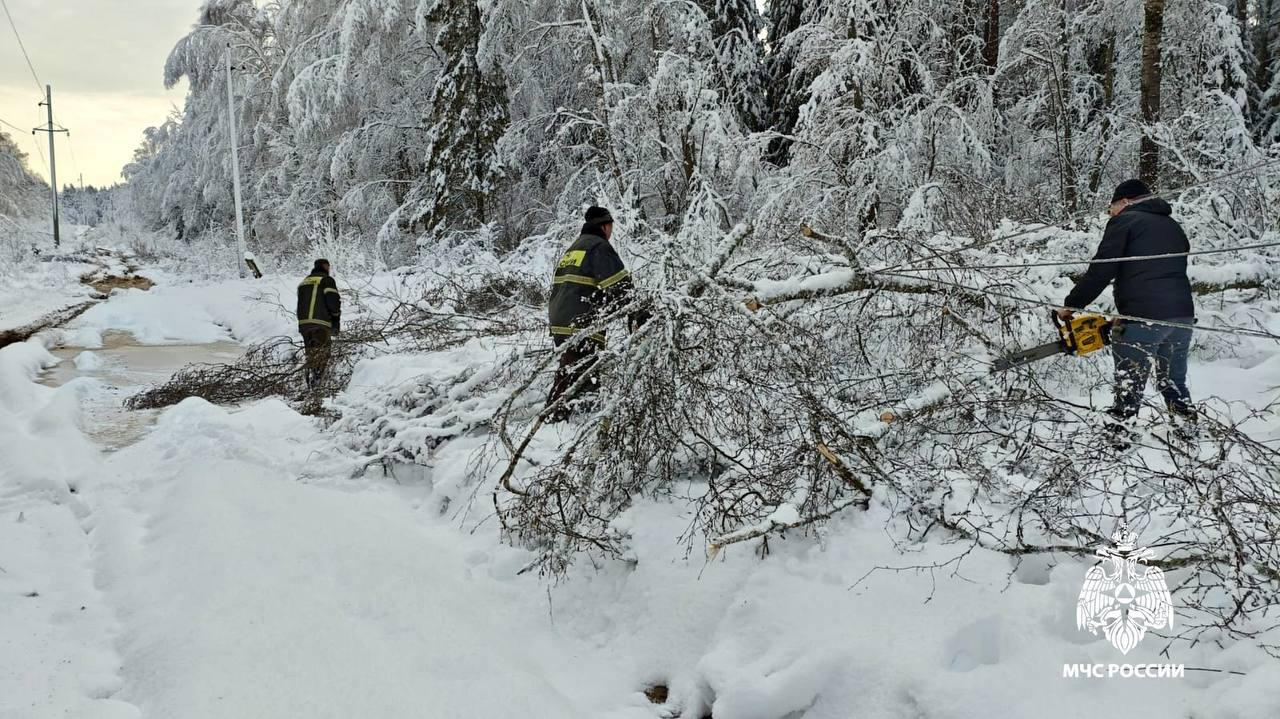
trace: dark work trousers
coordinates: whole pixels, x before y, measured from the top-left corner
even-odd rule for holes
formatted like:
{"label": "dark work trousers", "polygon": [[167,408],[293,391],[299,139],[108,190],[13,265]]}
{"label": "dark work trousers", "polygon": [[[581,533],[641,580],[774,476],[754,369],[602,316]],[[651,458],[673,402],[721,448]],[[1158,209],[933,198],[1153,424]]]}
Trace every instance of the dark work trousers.
{"label": "dark work trousers", "polygon": [[328,367],[331,351],[332,338],[330,328],[318,325],[301,325],[299,329],[302,335],[305,353],[305,380],[308,388],[314,388],[320,384]]}
{"label": "dark work trousers", "polygon": [[580,335],[570,336],[554,335],[553,340],[555,347],[559,348],[568,343],[561,356],[552,387],[548,396],[547,404],[548,408],[569,391],[580,378],[585,378],[581,384],[566,400],[566,404],[561,406],[549,417],[549,421],[556,422],[566,420],[570,413],[567,403],[592,396],[599,388],[598,378],[595,373],[599,350],[603,347],[602,343]]}
{"label": "dark work trousers", "polygon": [[[1115,365],[1115,402],[1110,414],[1125,419],[1137,415],[1148,379],[1154,366],[1156,386],[1161,393],[1169,410],[1183,415],[1192,412],[1191,396],[1186,381],[1189,348],[1191,343],[1192,329],[1188,327],[1173,327],[1168,325],[1126,321],[1121,326],[1119,337],[1113,342],[1112,349]],[[1194,324],[1194,318],[1175,318],[1167,321],[1183,325]]]}

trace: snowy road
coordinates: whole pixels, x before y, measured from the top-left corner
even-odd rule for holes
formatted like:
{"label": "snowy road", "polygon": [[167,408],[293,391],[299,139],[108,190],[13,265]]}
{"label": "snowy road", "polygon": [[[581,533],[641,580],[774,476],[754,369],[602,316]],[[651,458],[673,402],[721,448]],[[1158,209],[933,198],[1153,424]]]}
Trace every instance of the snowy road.
{"label": "snowy road", "polygon": [[[673,716],[725,719],[894,719],[905,716],[956,719],[987,716],[1083,717],[1103,715],[1267,719],[1280,715],[1280,664],[1248,644],[1177,650],[1176,661],[1245,674],[1202,673],[1178,682],[1087,682],[1062,679],[1062,663],[1116,661],[1112,647],[1075,630],[1073,610],[1085,566],[1073,561],[1029,561],[1014,571],[1006,557],[975,552],[954,575],[946,572],[874,572],[875,567],[949,562],[954,549],[941,544],[912,547],[908,556],[885,535],[885,515],[868,514],[832,524],[822,542],[777,540],[767,561],[732,549],[708,565],[673,540],[690,524],[689,507],[641,501],[630,518],[636,562],[578,567],[559,585],[517,573],[531,555],[502,544],[491,522],[461,528],[441,514],[432,487],[452,484],[478,444],[461,439],[441,452],[434,476],[350,478],[352,465],[333,450],[333,436],[277,399],[230,411],[193,399],[159,413],[154,427],[137,442],[114,451],[91,440],[105,416],[85,410],[116,396],[107,376],[86,372],[54,388],[36,382],[57,360],[35,341],[0,350],[0,717],[128,719],[295,717],[628,719]],[[121,293],[83,317],[79,333],[125,330],[154,343],[208,343],[233,337],[245,341],[292,329],[250,299],[264,290],[239,295],[215,287]],[[1248,387],[1280,373],[1273,362],[1251,368],[1196,366],[1192,379],[1242,401]],[[670,685],[673,704],[658,708],[640,692],[654,681]],[[1163,662],[1158,643],[1147,643],[1125,660]]]}
{"label": "snowy road", "polygon": [[[31,341],[0,354],[5,482],[0,497],[0,648],[0,717],[161,717],[654,716],[641,695],[599,650],[557,634],[535,580],[513,582],[524,554],[467,537],[419,512],[430,486],[340,482],[315,464],[327,443],[315,423],[275,400],[231,412],[194,399],[165,412],[143,440],[113,452],[88,437],[118,438],[110,430],[122,417],[91,410],[118,402],[121,380],[164,371],[165,358],[199,359],[166,346],[132,369],[109,363],[139,359],[112,347],[83,364],[107,363],[107,373],[71,369],[69,350],[56,374],[39,373],[59,360]],[[216,360],[228,350],[208,344],[207,359]],[[166,329],[161,314],[149,329]],[[33,384],[41,375],[56,388]],[[21,459],[6,450],[25,446]]]}
{"label": "snowy road", "polygon": [[[515,716],[519,707],[543,707],[553,716],[604,716],[610,693],[614,707],[635,689],[619,684],[607,661],[556,638],[547,622],[546,605],[509,582],[522,559],[470,547],[449,529],[425,524],[402,492],[372,491],[349,492],[297,480],[319,440],[311,423],[277,402],[233,414],[195,400],[166,413],[151,436],[72,476],[79,491],[64,504],[29,512],[24,523],[68,544],[46,547],[51,565],[76,555],[79,564],[63,567],[65,587],[26,600],[28,607],[48,606],[57,649],[83,644],[61,681],[78,683],[88,694],[89,705],[69,704],[95,717],[132,705],[147,717]],[[87,605],[86,615],[69,626],[54,608],[74,596]],[[18,716],[54,716],[53,707],[41,704]],[[7,704],[6,717],[27,709]],[[86,678],[85,668],[95,660],[101,665]],[[70,688],[57,687],[69,699],[78,699]]]}
{"label": "snowy road", "polygon": [[[553,716],[603,716],[605,707],[591,700],[622,699],[632,689],[612,680],[604,657],[586,654],[552,635],[545,609],[508,581],[521,564],[459,540],[456,531],[424,523],[402,492],[368,490],[354,492],[298,481],[321,441],[311,423],[280,403],[265,403],[235,414],[194,401],[166,414],[152,436],[112,457],[93,496],[96,529],[93,543],[96,572],[110,605],[128,608],[122,640],[122,698],[156,717],[514,716],[518,707],[546,707]],[[155,456],[164,459],[159,468],[142,470]]]}

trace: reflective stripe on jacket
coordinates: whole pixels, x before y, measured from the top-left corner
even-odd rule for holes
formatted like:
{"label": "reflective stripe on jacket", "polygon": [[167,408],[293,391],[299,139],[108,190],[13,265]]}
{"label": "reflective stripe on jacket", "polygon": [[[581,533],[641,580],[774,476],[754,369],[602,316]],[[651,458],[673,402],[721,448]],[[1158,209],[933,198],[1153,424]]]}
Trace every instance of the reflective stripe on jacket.
{"label": "reflective stripe on jacket", "polygon": [[330,328],[335,331],[340,329],[341,304],[340,295],[334,279],[327,274],[313,273],[304,279],[298,286],[297,318],[299,326],[316,325]]}
{"label": "reflective stripe on jacket", "polygon": [[[605,238],[597,225],[587,225],[578,239],[572,244],[561,258],[553,275],[548,315],[551,335],[571,336],[597,322],[609,312],[622,306],[629,300],[633,285],[630,275],[617,252]],[[591,339],[603,343],[606,335],[601,328],[591,334]]]}

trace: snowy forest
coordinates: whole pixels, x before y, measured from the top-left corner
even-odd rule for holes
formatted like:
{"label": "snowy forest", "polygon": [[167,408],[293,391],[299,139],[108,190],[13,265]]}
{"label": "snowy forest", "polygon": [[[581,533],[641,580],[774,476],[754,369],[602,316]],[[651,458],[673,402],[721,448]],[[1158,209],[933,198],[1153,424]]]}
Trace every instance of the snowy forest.
{"label": "snowy forest", "polygon": [[[468,536],[455,563],[520,585],[526,613],[567,618],[593,647],[637,663],[627,680],[645,689],[635,716],[722,718],[1028,716],[1079,700],[1079,692],[1030,673],[1097,649],[1054,629],[1080,593],[1078,568],[1128,526],[1158,555],[1178,616],[1143,644],[1148,660],[1214,663],[1222,673],[1167,697],[1190,716],[1272,718],[1280,705],[1280,351],[1280,0],[206,0],[162,70],[166,86],[187,82],[186,105],[146,133],[117,187],[70,194],[67,211],[102,237],[133,237],[119,267],[165,266],[155,291],[109,287],[79,323],[165,341],[233,339],[246,347],[231,361],[193,364],[117,401],[135,412],[163,410],[146,451],[184,457],[184,443],[299,487],[336,486],[358,506],[370,486]],[[1190,240],[1196,328],[1190,369],[1200,434],[1188,444],[1173,438],[1160,396],[1148,392],[1131,448],[1110,448],[1100,416],[1112,397],[1113,365],[1102,355],[1054,358],[997,372],[999,358],[1058,337],[1050,316],[1090,264],[1117,184],[1137,177],[1168,201]],[[552,274],[591,205],[607,208],[636,293],[589,329],[609,334],[598,360],[599,399],[566,422],[548,421],[548,391],[563,351],[547,334]],[[315,257],[329,258],[345,305],[330,372],[318,392],[300,394],[293,290]],[[15,146],[0,134],[0,220],[38,217],[46,190]],[[231,145],[238,153],[246,246],[266,279],[240,279]],[[195,526],[224,500],[192,485],[170,495]],[[1152,695],[1098,693],[1098,707],[1141,715]],[[315,508],[340,538],[348,509]],[[1024,673],[990,696],[1000,671]],[[1000,625],[990,607],[1027,615]],[[1110,291],[1092,309],[1117,312]],[[228,517],[261,512],[246,499]],[[579,716],[537,706],[529,716]]]}
{"label": "snowy forest", "polygon": [[164,73],[167,84],[186,78],[191,88],[183,114],[150,131],[126,173],[133,208],[151,227],[179,228],[184,238],[224,240],[233,220],[222,58],[231,43],[251,250],[264,254],[300,252],[319,242],[336,243],[376,266],[405,266],[468,238],[503,255],[567,230],[588,201],[617,209],[634,247],[659,248],[671,237],[711,244],[739,222],[753,225],[755,241],[771,247],[795,243],[801,222],[837,235],[943,230],[978,238],[1007,220],[1079,225],[1116,183],[1134,175],[1167,192],[1237,171],[1239,180],[1194,188],[1186,201],[1204,211],[1206,222],[1262,225],[1269,189],[1250,174],[1280,137],[1280,3],[1269,0],[931,2],[927,0],[785,0],[759,8],[749,0],[674,2],[374,1],[271,2],[219,0],[206,3],[195,29],[175,47]]}

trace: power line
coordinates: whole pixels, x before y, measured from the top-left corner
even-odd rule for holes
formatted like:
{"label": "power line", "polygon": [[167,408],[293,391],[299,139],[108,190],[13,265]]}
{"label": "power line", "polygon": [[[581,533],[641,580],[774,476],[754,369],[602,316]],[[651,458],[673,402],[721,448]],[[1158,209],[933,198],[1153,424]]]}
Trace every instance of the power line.
{"label": "power line", "polygon": [[0,123],[21,133],[25,136],[30,136],[40,156],[43,165],[45,165],[46,173],[48,173],[48,167],[45,161],[40,147],[38,141],[35,140],[34,133],[30,133],[22,128],[1,118],[0,119]]}
{"label": "power line", "polygon": [[[35,146],[37,154],[40,158],[45,170],[46,177],[51,174],[49,166],[39,142],[36,138],[34,132],[32,132],[31,136],[34,147]],[[1,3],[4,0],[0,0]]]}
{"label": "power line", "polygon": [[3,9],[30,71],[39,91],[43,94],[44,84],[39,78],[31,61],[16,25],[8,8],[6,0],[0,0],[0,5]]}
{"label": "power line", "polygon": [[20,132],[26,134],[28,131],[13,124],[7,121],[0,117],[0,123]]}
{"label": "power line", "polygon": [[[8,22],[26,62],[28,68],[42,98],[45,94],[45,88],[36,71],[14,20],[5,0],[0,0],[0,6],[3,10]],[[32,132],[32,141],[47,175],[53,175],[38,141],[36,141]],[[6,121],[5,124],[25,134],[26,131]]]}
{"label": "power line", "polygon": [[[1181,323],[1107,312],[1102,314],[1112,318],[1149,324],[1202,331],[1253,337],[1276,341],[1280,341],[1280,335],[1242,327],[1192,324]],[[1058,309],[1061,305],[1037,299],[1023,297],[934,278],[906,275],[893,272],[874,272],[880,276],[913,280],[950,287],[988,296],[1006,299],[1034,306],[1052,309]],[[1074,312],[1089,312],[1085,308],[1068,308]]]}
{"label": "power line", "polygon": [[74,149],[74,145],[71,139],[69,131],[66,134],[67,146],[71,156],[73,167],[78,175],[82,177],[82,174],[80,170]]}
{"label": "power line", "polygon": [[[1013,234],[996,236],[961,247],[941,252],[925,257],[906,261],[884,269],[884,271],[904,269],[908,266],[921,262],[946,258],[964,252],[981,248],[999,242],[1028,236],[1056,227],[1047,224],[1037,228],[1024,230]],[[1193,189],[1207,185],[1242,174],[1274,165],[1280,164],[1280,159],[1272,159],[1212,177],[1171,190],[1167,193],[1170,197],[1179,195]],[[1095,212],[1091,210],[1082,210],[1063,219],[1067,220],[1084,218]]]}
{"label": "power line", "polygon": [[[1069,266],[1085,264],[1103,264],[1209,255],[1263,248],[1280,247],[1280,242],[1270,242],[1219,249],[1125,257],[1067,261],[1050,261],[1033,263],[937,267],[917,268],[909,267],[896,269],[895,272],[920,272],[1004,269],[1013,269]],[[873,270],[867,272],[879,273],[883,270]]]}

